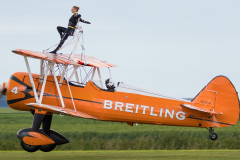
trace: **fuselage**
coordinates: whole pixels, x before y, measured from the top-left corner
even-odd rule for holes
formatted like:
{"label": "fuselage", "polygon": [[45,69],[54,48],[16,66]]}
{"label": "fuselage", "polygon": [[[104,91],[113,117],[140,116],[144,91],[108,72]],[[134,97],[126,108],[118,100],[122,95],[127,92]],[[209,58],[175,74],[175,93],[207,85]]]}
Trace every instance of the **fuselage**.
{"label": "fuselage", "polygon": [[[181,106],[182,103],[191,104],[191,102],[165,98],[154,97],[130,93],[114,91],[114,93],[100,88],[91,81],[87,82],[85,86],[68,83],[65,79],[60,87],[65,107],[74,110],[74,104],[77,110],[90,115],[104,121],[111,121],[133,123],[139,123],[163,125],[187,126],[196,127],[214,127],[217,122],[210,118],[207,119],[208,114],[192,110]],[[24,72],[16,72],[11,77],[9,81],[6,95],[8,104],[11,108],[24,111],[32,111],[27,105],[29,103],[35,103],[32,87],[29,78],[28,73]],[[57,106],[61,106],[60,100],[56,86],[54,82],[53,76],[49,75],[47,79],[46,86],[44,92],[42,103],[45,104]],[[39,82],[39,74],[32,74],[36,89],[39,98],[42,86]],[[61,77],[57,77],[59,81]],[[230,125],[222,125],[222,127]]]}

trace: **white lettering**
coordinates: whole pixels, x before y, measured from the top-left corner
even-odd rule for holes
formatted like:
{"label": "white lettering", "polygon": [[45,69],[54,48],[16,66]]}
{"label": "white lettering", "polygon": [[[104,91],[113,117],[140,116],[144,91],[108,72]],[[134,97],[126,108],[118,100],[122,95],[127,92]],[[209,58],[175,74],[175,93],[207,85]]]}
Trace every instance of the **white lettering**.
{"label": "white lettering", "polygon": [[[185,120],[185,115],[186,113],[182,111],[175,112],[175,110],[171,110],[163,108],[160,108],[160,110],[159,117],[163,117],[164,114],[164,118],[168,118],[168,115],[172,120],[174,117],[174,113],[176,113],[176,118],[179,120]],[[154,107],[151,107],[143,105],[136,105],[135,110],[135,113],[138,113],[139,109],[139,106],[143,108],[142,110],[142,114],[145,115],[146,113],[146,109],[150,109],[150,116],[156,116],[157,118],[158,114],[157,115],[156,110],[154,114]],[[103,108],[106,109],[113,109],[114,102],[109,100],[104,100],[104,104]],[[125,112],[129,112],[132,113],[134,112],[134,108],[135,104],[130,103],[126,103]],[[116,110],[123,111],[124,103],[122,102],[115,102],[115,105],[114,110]],[[17,88],[16,86],[15,88],[13,88],[11,92],[16,94],[18,93]],[[164,111],[165,109],[165,113]]]}
{"label": "white lettering", "polygon": [[125,112],[129,112],[133,113],[132,106],[133,108],[134,104],[126,103],[126,105]]}
{"label": "white lettering", "polygon": [[115,109],[113,110],[117,110],[118,107],[120,110],[121,111],[123,111],[122,107],[125,105],[121,102],[116,102],[115,105]]}
{"label": "white lettering", "polygon": [[172,120],[174,115],[174,111],[173,109],[171,114],[170,112],[167,108],[165,111],[165,118],[167,118],[167,113],[169,115]]}
{"label": "white lettering", "polygon": [[[179,120],[184,120],[185,118],[185,112],[180,111],[176,113],[176,118]],[[179,114],[183,114],[181,115],[179,117]]]}
{"label": "white lettering", "polygon": [[104,103],[104,107],[102,108],[108,109],[112,109],[112,101],[108,100],[105,100]]}
{"label": "white lettering", "polygon": [[148,106],[141,105],[141,106],[143,109],[143,113],[141,114],[145,114],[146,109],[150,107]]}
{"label": "white lettering", "polygon": [[153,113],[154,107],[151,107],[150,115],[153,116],[157,116],[157,114],[155,113]]}
{"label": "white lettering", "polygon": [[160,108],[160,112],[159,117],[162,117],[163,108]]}
{"label": "white lettering", "polygon": [[135,113],[139,113],[138,112],[139,105],[136,105],[136,109]]}

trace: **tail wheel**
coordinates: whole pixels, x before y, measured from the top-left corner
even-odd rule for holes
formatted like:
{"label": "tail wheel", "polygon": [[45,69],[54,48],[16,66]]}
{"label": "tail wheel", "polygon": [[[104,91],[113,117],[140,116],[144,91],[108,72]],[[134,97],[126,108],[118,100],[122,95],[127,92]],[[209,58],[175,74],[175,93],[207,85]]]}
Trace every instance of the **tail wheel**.
{"label": "tail wheel", "polygon": [[21,145],[24,150],[28,152],[34,152],[38,150],[40,146],[36,146],[30,145],[27,144],[22,141],[21,140]]}
{"label": "tail wheel", "polygon": [[217,133],[212,133],[209,135],[210,139],[214,141],[218,139],[218,137]]}
{"label": "tail wheel", "polygon": [[56,144],[49,144],[51,145],[46,145],[40,146],[40,148],[39,149],[44,152],[49,152],[53,150],[56,146]]}

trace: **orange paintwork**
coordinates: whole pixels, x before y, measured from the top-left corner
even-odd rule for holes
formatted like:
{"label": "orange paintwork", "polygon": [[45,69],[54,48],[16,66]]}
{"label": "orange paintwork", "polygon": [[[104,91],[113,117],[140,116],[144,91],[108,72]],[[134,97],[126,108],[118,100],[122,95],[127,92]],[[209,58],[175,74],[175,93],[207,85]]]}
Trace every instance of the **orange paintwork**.
{"label": "orange paintwork", "polygon": [[35,113],[47,115],[48,112],[46,111],[35,109]]}
{"label": "orange paintwork", "polygon": [[[97,87],[94,83],[90,81],[83,87],[74,85],[70,85],[77,112],[78,111],[104,121],[110,121],[127,122],[128,124],[135,123],[141,123],[163,125],[185,126],[198,127],[225,127],[235,125],[239,118],[239,103],[237,94],[234,87],[228,79],[222,75],[212,80],[199,94],[192,102],[178,100],[147,96],[130,93],[118,92],[119,91],[112,92],[104,91]],[[12,76],[8,83],[7,94],[7,100],[10,107],[14,109],[21,110],[30,111],[31,107],[26,105],[30,103],[35,103],[32,88],[28,89],[24,84],[31,86],[28,74],[25,72],[15,72]],[[57,106],[61,107],[61,103],[57,93],[57,89],[52,76],[48,76],[42,104]],[[65,105],[65,109],[74,110],[70,94],[65,80],[60,88]],[[32,74],[39,97],[42,86],[39,82],[39,74]],[[190,109],[181,105],[182,104],[189,104],[206,110],[210,112],[214,109],[214,112],[208,113]],[[18,94],[11,92],[14,87],[18,87]],[[57,77],[59,81],[61,77]],[[54,112],[50,110],[48,112]]]}
{"label": "orange paintwork", "polygon": [[24,144],[25,143],[29,145],[45,145],[54,144],[55,142],[53,140],[42,134],[37,132],[29,132],[29,135],[31,136],[27,136],[23,137]]}

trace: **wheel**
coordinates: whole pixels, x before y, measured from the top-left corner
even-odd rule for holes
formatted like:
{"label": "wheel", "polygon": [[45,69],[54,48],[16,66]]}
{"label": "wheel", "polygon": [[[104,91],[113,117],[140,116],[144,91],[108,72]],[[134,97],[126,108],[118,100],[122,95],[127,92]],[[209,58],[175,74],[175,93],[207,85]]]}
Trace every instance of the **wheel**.
{"label": "wheel", "polygon": [[44,152],[49,152],[53,150],[56,146],[56,144],[49,144],[51,145],[46,145],[40,146],[40,148],[39,149]]}
{"label": "wheel", "polygon": [[36,146],[30,145],[27,144],[22,141],[21,140],[21,145],[24,150],[28,152],[34,152],[38,150],[40,146]]}
{"label": "wheel", "polygon": [[209,135],[210,139],[214,141],[218,139],[218,137],[217,133],[211,133],[213,134]]}

